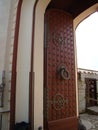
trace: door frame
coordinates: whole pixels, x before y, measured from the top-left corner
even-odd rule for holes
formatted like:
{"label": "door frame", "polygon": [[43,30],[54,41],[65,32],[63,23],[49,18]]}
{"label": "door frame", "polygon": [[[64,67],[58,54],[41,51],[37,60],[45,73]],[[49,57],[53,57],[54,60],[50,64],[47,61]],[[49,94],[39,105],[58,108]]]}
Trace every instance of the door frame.
{"label": "door frame", "polygon": [[[33,49],[34,53],[34,72],[36,73],[37,71],[40,72],[40,76],[42,79],[43,75],[43,66],[44,62],[43,61],[43,56],[44,58],[43,54],[44,42],[43,44],[44,38],[43,36],[44,32],[44,17],[45,11],[47,7],[51,0],[39,0],[36,7],[35,20],[35,28],[34,35],[35,33],[34,38],[34,51]],[[92,6],[83,12],[73,20],[74,28],[74,39],[75,49],[76,51],[76,45],[75,34],[75,30],[79,23],[97,10],[98,4],[96,4]],[[42,100],[41,101],[42,104],[40,104],[41,111],[43,111],[43,85],[42,87],[43,83],[42,81],[40,85],[38,84],[37,83],[37,82],[39,78],[38,74],[36,74],[36,79],[34,79],[34,89],[35,91],[34,102],[39,102],[41,96]],[[36,105],[34,104],[35,105],[34,108],[34,114],[35,112],[34,120],[35,128],[38,127],[39,124],[42,124],[43,126],[43,113],[40,113]],[[76,72],[76,89],[77,105],[77,117],[79,113],[78,110],[78,95],[77,74],[77,55],[75,51],[75,65],[76,69],[75,68]],[[40,58],[36,52],[40,51],[39,50],[38,48],[40,48],[41,52],[40,55],[41,53]],[[40,115],[40,121],[37,122],[39,123],[36,123],[37,119],[38,121],[39,119],[37,118],[39,114],[38,113],[42,114]],[[41,88],[40,94],[37,90],[38,90],[38,88]],[[40,60],[39,60],[37,64],[37,58],[39,59],[42,59],[40,63]],[[38,94],[40,95],[38,100],[38,98],[37,98]],[[40,67],[37,65],[40,64]],[[38,28],[41,27],[41,29]],[[40,42],[39,40],[40,38]]]}

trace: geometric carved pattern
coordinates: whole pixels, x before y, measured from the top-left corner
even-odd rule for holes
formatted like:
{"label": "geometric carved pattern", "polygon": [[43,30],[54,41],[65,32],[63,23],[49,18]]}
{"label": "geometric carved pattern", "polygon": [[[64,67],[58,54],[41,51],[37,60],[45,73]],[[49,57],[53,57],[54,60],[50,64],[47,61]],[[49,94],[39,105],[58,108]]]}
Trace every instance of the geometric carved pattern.
{"label": "geometric carved pattern", "polygon": [[85,79],[86,87],[86,106],[89,107],[97,105],[97,90],[96,83],[96,79],[87,78]]}
{"label": "geometric carved pattern", "polygon": [[[51,121],[56,120],[63,119],[76,116],[76,87],[75,80],[76,82],[75,75],[75,64],[74,45],[73,26],[73,19],[71,15],[67,14],[64,12],[59,10],[51,9],[52,10],[47,10],[45,16],[45,30],[46,35],[45,39],[46,43],[45,42],[46,47],[45,54],[45,83],[44,83],[47,90],[45,96],[45,112],[47,116],[47,121]],[[62,80],[59,74],[58,73],[58,66],[62,65],[61,64],[65,65],[68,71],[69,74],[70,72],[70,77],[66,80]]]}
{"label": "geometric carved pattern", "polygon": [[64,97],[64,96],[60,94],[56,94],[55,96],[54,94],[53,100],[49,100],[49,102],[51,105],[52,103],[55,110],[59,110],[63,109],[63,108],[65,104],[66,102],[67,104],[67,101]]}
{"label": "geometric carved pattern", "polygon": [[63,37],[64,36],[60,34],[62,33],[54,33],[53,37],[53,41],[55,44],[64,45],[65,45],[66,41],[66,39],[67,38]]}
{"label": "geometric carved pattern", "polygon": [[54,44],[57,45],[62,45],[66,44],[66,38],[64,37],[63,36],[61,33],[56,33],[52,34],[53,38],[52,39]]}

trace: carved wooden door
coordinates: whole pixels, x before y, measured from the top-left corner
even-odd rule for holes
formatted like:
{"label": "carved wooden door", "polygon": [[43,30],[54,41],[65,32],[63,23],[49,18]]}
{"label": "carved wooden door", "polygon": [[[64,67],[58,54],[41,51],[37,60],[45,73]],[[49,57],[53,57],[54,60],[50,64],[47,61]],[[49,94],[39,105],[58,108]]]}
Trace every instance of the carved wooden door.
{"label": "carved wooden door", "polygon": [[87,79],[85,79],[86,87],[86,106],[88,107],[97,105],[97,101],[95,100],[97,100],[96,87],[96,79],[85,78]]}
{"label": "carved wooden door", "polygon": [[75,73],[75,58],[74,45],[73,26],[73,19],[71,15],[59,10],[51,9],[46,12],[45,17],[45,36],[44,63],[44,124],[45,130],[77,130],[77,124],[76,95],[76,85],[75,80],[76,82]]}

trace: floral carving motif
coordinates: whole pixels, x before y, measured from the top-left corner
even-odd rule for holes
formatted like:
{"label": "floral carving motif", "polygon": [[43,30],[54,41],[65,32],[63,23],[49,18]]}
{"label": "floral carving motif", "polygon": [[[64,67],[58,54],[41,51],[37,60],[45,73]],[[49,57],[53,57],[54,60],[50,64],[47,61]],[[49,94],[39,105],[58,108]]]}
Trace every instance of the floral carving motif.
{"label": "floral carving motif", "polygon": [[63,109],[64,106],[67,102],[67,98],[66,100],[62,94],[56,94],[53,99],[54,100],[49,100],[49,102],[51,105],[52,103],[55,110],[59,110]]}
{"label": "floral carving motif", "polygon": [[62,33],[54,33],[52,37],[53,37],[52,40],[55,44],[64,45],[66,44],[66,39]]}
{"label": "floral carving motif", "polygon": [[61,33],[52,33],[52,35],[50,36],[48,36],[48,41],[52,41],[55,45],[65,45],[66,43],[66,37]]}

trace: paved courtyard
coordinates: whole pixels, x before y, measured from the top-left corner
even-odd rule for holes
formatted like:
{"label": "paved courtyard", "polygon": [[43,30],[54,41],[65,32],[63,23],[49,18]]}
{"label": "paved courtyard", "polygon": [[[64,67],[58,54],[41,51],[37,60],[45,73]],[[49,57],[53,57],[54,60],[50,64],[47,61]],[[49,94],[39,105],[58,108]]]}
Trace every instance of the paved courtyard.
{"label": "paved courtyard", "polygon": [[83,124],[86,126],[87,130],[98,130],[98,115],[93,115],[85,113],[86,114],[80,114],[80,119],[81,119]]}

